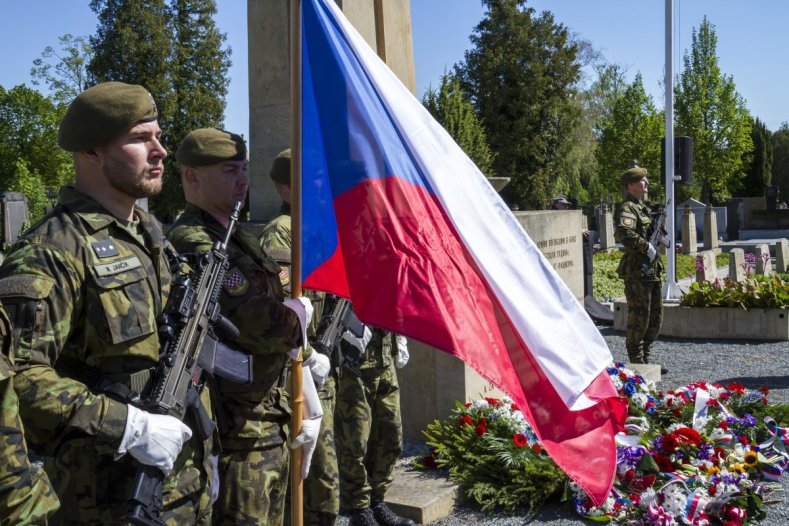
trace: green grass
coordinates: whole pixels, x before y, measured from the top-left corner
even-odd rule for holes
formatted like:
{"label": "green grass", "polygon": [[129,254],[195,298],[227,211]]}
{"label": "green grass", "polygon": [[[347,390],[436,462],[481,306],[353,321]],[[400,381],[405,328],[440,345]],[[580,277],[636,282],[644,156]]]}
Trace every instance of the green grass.
{"label": "green grass", "polygon": [[[624,296],[624,283],[616,273],[616,269],[623,254],[620,250],[611,253],[599,252],[593,255],[593,297],[599,301],[608,301]],[[681,279],[695,275],[695,256],[678,254],[676,260],[676,269],[677,279]],[[728,265],[728,254],[722,253],[716,256],[717,267]],[[665,256],[661,256],[663,260],[665,265]]]}

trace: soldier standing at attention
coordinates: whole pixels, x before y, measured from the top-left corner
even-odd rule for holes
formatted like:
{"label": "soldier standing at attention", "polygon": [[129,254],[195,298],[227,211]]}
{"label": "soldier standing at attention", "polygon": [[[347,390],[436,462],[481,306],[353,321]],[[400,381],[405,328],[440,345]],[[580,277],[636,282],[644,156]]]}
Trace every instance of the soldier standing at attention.
{"label": "soldier standing at attention", "polygon": [[644,198],[647,193],[649,184],[647,170],[636,165],[625,172],[621,177],[625,198],[619,212],[614,233],[616,241],[624,245],[624,254],[616,271],[624,281],[628,313],[626,339],[626,349],[631,363],[649,363],[650,347],[658,335],[662,321],[662,295],[661,274],[663,266],[656,247],[648,242],[648,232],[651,222],[650,209],[644,202]]}
{"label": "soldier standing at attention", "polygon": [[45,473],[33,468],[30,463],[22,425],[19,415],[18,401],[13,388],[13,370],[8,360],[11,339],[9,322],[4,310],[0,306],[0,337],[2,341],[0,352],[0,431],[0,498],[0,523],[18,525],[46,525],[48,516],[52,515],[60,505]]}
{"label": "soldier standing at attention", "polygon": [[[216,380],[215,410],[219,428],[222,451],[219,458],[220,489],[214,512],[215,524],[282,525],[289,470],[287,442],[290,417],[289,399],[285,390],[289,353],[302,345],[302,329],[294,309],[312,309],[308,298],[285,302],[280,278],[280,267],[261,250],[257,237],[240,224],[228,243],[229,268],[220,295],[221,312],[239,328],[239,335],[232,345],[255,357],[252,385],[240,385],[221,379]],[[209,252],[214,242],[223,240],[234,204],[245,200],[248,188],[248,165],[246,144],[241,136],[214,128],[203,128],[192,131],[183,141],[177,153],[187,207],[168,233],[168,238],[181,253]],[[321,418],[312,378],[328,374],[328,359],[313,352],[304,359],[305,398],[312,394],[311,412],[306,410],[301,434],[294,442],[296,446],[306,442],[303,473],[308,470]]]}
{"label": "soldier standing at attention", "polygon": [[[162,519],[169,525],[207,524],[210,519],[211,441],[190,440],[191,429],[174,417],[149,413],[124,402],[118,393],[134,391],[144,394],[152,379],[152,368],[158,363],[160,346],[156,321],[166,302],[172,280],[170,264],[176,260],[173,248],[166,242],[158,220],[135,206],[136,199],[153,196],[161,190],[166,151],[159,142],[161,132],[152,95],[141,86],[109,81],[87,89],[74,99],[60,124],[58,144],[74,154],[75,186],[62,188],[57,206],[18,241],[0,268],[0,297],[13,326],[14,385],[29,445],[45,455],[45,469],[62,506],[50,522],[58,524],[116,524],[125,513],[139,463],[155,466],[168,475],[164,482]],[[109,385],[114,396],[103,391]]]}
{"label": "soldier standing at attention", "polygon": [[414,521],[396,515],[384,502],[385,494],[393,480],[392,473],[396,461],[402,452],[402,430],[399,389],[395,367],[402,368],[408,361],[407,339],[379,329],[373,329],[371,339],[360,365],[362,376],[358,377],[344,367],[341,372],[337,397],[335,428],[337,451],[340,473],[341,501],[343,509],[350,511],[350,526],[413,526]]}

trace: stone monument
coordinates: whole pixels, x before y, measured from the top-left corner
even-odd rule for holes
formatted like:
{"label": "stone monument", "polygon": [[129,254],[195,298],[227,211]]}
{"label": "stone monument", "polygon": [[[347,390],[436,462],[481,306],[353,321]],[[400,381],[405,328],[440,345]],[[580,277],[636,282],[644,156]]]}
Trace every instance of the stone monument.
{"label": "stone monument", "polygon": [[695,254],[697,250],[697,236],[695,219],[695,215],[690,206],[686,206],[684,212],[682,220],[682,254]]}

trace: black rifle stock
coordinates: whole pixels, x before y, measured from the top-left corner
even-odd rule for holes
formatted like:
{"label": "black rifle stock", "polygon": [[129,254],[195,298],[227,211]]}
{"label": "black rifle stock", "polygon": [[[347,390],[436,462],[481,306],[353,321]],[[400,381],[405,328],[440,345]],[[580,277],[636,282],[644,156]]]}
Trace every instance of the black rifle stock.
{"label": "black rifle stock", "polygon": [[[249,383],[251,379],[252,358],[221,343],[219,339],[232,341],[238,334],[237,328],[220,314],[219,296],[228,266],[227,245],[237,223],[241,203],[236,203],[223,241],[214,243],[211,251],[200,255],[196,266],[197,276],[194,282],[187,275],[177,275],[173,281],[170,296],[159,321],[160,357],[150,394],[134,404],[151,413],[170,415],[182,420],[189,411],[193,417],[195,438],[202,441],[210,436],[215,427],[200,401],[198,386],[202,381],[203,373],[219,375],[239,383]],[[153,466],[139,465],[124,522],[143,525],[162,525],[162,487],[165,477],[161,470]]]}
{"label": "black rifle stock", "polygon": [[[648,234],[648,242],[657,250],[659,245],[664,245],[667,249],[670,248],[670,239],[666,228],[667,210],[671,203],[671,200],[668,200],[665,206],[661,208],[660,212],[650,226]],[[642,270],[646,276],[651,276],[650,260],[646,256],[642,263]]]}
{"label": "black rifle stock", "polygon": [[354,345],[348,345],[344,351],[340,352],[340,340],[347,329],[360,339],[364,333],[364,325],[356,316],[351,304],[348,300],[329,294],[324,301],[323,313],[316,332],[315,340],[311,344],[315,350],[330,357],[337,353],[341,358],[341,365],[346,369],[357,376],[361,376],[360,364],[361,360],[361,352]]}

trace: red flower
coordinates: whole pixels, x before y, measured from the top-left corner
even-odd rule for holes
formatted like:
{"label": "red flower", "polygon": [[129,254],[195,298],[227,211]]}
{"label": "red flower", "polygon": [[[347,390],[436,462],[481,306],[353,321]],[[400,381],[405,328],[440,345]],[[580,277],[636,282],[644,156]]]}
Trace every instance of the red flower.
{"label": "red flower", "polygon": [[513,436],[513,443],[518,447],[524,447],[528,444],[527,443],[526,437],[522,434],[518,433]]}
{"label": "red flower", "polygon": [[769,388],[766,386],[762,386],[758,388],[758,390],[766,395],[769,394]]}
{"label": "red flower", "polygon": [[725,421],[721,421],[718,426],[720,428],[725,431],[727,431],[729,427],[727,422]]}
{"label": "red flower", "polygon": [[471,407],[472,404],[469,402],[468,402],[464,404],[464,407],[467,408]]}
{"label": "red flower", "polygon": [[531,448],[534,453],[539,455],[542,454],[543,450],[542,446],[539,444],[534,444]]}
{"label": "red flower", "polygon": [[475,428],[475,432],[478,436],[482,436],[483,435],[487,432],[487,428],[484,424],[480,423]]}
{"label": "red flower", "polygon": [[718,400],[714,399],[711,399],[706,402],[707,407],[708,406],[717,407],[719,406],[719,404]]}
{"label": "red flower", "polygon": [[520,407],[516,404],[514,403],[512,404],[511,405],[511,410],[516,411],[520,411]]}
{"label": "red flower", "polygon": [[708,494],[712,496],[714,496],[715,495],[717,491],[716,486],[712,485],[708,488]]}
{"label": "red flower", "polygon": [[664,456],[659,453],[655,453],[654,458],[661,472],[671,472],[675,470],[673,464],[669,458]]}
{"label": "red flower", "polygon": [[473,419],[468,415],[463,415],[459,420],[459,425],[463,426],[466,425],[473,425]]}
{"label": "red flower", "polygon": [[680,417],[681,415],[681,409],[678,407],[674,407],[672,412],[675,417]]}
{"label": "red flower", "polygon": [[719,397],[721,399],[724,401],[728,401],[730,398],[729,394],[725,392],[722,392]]}
{"label": "red flower", "polygon": [[618,376],[619,376],[620,379],[624,381],[627,380],[627,376],[624,372],[620,372]]}
{"label": "red flower", "polygon": [[727,390],[735,392],[739,394],[743,394],[745,391],[745,386],[742,384],[738,382],[732,382],[734,383],[730,383],[727,387]]}
{"label": "red flower", "polygon": [[750,442],[747,436],[743,435],[742,434],[739,438],[739,442],[743,445],[747,445],[746,446],[750,444]]}
{"label": "red flower", "polygon": [[501,405],[502,403],[500,399],[487,397],[484,399],[492,406],[497,407]]}
{"label": "red flower", "polygon": [[698,447],[702,443],[702,438],[700,434],[696,431],[690,428],[684,427],[686,428],[680,428],[675,431],[674,434],[681,438],[682,441],[693,444],[693,445]]}
{"label": "red flower", "polygon": [[662,449],[668,453],[673,453],[679,445],[679,442],[676,437],[672,434],[667,435],[663,436],[661,441]]}

